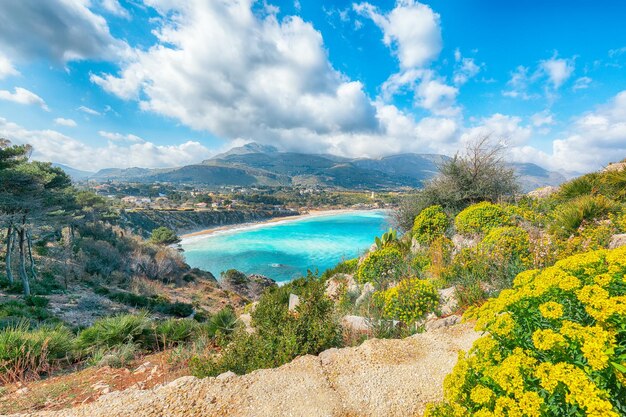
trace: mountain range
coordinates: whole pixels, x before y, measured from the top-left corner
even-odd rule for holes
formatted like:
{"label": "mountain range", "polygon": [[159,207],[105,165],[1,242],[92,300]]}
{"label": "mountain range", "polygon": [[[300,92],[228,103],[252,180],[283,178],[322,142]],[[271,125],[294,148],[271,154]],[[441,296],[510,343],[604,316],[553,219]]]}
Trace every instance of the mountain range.
{"label": "mountain range", "polygon": [[[420,187],[422,183],[435,175],[439,164],[449,158],[443,155],[407,153],[377,158],[348,158],[325,154],[313,154],[293,152],[282,152],[271,146],[249,143],[213,157],[200,163],[179,167],[158,169],[136,168],[119,169],[115,168],[103,169],[95,173],[84,172],[61,164],[55,164],[63,169],[75,180],[80,181],[89,180],[99,182],[115,181],[124,182],[163,182],[196,184],[207,186],[248,186],[257,185],[280,186],[311,186],[334,187],[349,189],[389,189],[405,187]],[[524,190],[528,190],[547,185],[558,185],[567,179],[560,173],[549,171],[535,164],[529,163],[515,163],[510,165],[515,169]]]}

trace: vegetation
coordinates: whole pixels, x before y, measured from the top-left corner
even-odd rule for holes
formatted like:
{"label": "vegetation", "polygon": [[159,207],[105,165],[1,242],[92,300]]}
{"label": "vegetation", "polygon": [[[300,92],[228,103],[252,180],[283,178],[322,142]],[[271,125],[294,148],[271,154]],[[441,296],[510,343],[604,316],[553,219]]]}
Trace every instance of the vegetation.
{"label": "vegetation", "polygon": [[394,281],[400,276],[403,259],[401,252],[396,247],[387,247],[370,253],[369,253],[358,268],[356,276],[358,282],[362,283],[371,282],[378,288],[382,288],[390,281]]}
{"label": "vegetation", "polygon": [[445,234],[450,225],[450,221],[446,213],[440,205],[436,205],[425,208],[415,218],[412,229],[413,236],[419,243],[429,243]]}
{"label": "vegetation", "polygon": [[532,270],[519,274],[515,280],[513,289],[505,291],[479,308],[468,312],[467,317],[477,318],[477,329],[488,333],[476,342],[469,354],[462,354],[453,372],[445,381],[445,402],[430,408],[428,416],[439,416],[554,415],[620,416],[626,414],[626,405],[622,400],[626,395],[626,311],[624,307],[626,288],[623,277],[626,273],[626,248],[610,251],[602,250],[578,255],[559,261],[553,266],[540,271]]}
{"label": "vegetation", "polygon": [[[193,374],[199,377],[214,376],[229,370],[239,374],[247,373],[256,369],[280,366],[300,355],[316,354],[328,348],[340,346],[341,342],[340,326],[334,315],[334,306],[332,301],[325,296],[323,283],[315,277],[299,279],[281,287],[273,287],[261,297],[255,309],[251,314],[255,333],[249,333],[241,327],[234,333],[232,341],[228,343],[219,356],[201,357],[194,358],[191,365]],[[289,294],[296,294],[300,301],[294,311],[288,309]]]}
{"label": "vegetation", "polygon": [[384,318],[398,320],[406,324],[411,325],[421,319],[428,313],[434,311],[439,302],[439,295],[432,283],[427,280],[423,280],[412,278],[401,280],[396,286],[386,290],[375,293],[374,298],[377,302],[381,304],[384,314]]}
{"label": "vegetation", "polygon": [[162,245],[169,245],[174,244],[180,242],[180,238],[176,234],[174,231],[166,227],[158,227],[152,231],[151,238],[150,236],[150,241],[155,244]]}
{"label": "vegetation", "polygon": [[488,232],[493,228],[510,224],[509,216],[501,206],[488,202],[482,202],[470,206],[461,211],[455,218],[455,226],[457,231],[462,234],[469,235],[480,234]]}

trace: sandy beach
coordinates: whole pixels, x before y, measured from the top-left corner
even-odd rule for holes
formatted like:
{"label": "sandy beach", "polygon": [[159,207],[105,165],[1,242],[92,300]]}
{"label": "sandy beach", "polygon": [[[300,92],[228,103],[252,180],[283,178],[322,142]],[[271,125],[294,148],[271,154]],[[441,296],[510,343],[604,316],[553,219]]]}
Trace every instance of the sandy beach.
{"label": "sandy beach", "polygon": [[343,213],[357,212],[367,210],[365,209],[332,209],[328,210],[310,210],[305,213],[297,215],[277,217],[262,221],[245,223],[241,223],[222,226],[217,227],[186,234],[180,236],[181,239],[185,239],[212,234],[217,232],[224,231],[236,228],[238,229],[247,226],[255,226],[280,222],[296,221],[305,218],[314,217],[318,217]]}

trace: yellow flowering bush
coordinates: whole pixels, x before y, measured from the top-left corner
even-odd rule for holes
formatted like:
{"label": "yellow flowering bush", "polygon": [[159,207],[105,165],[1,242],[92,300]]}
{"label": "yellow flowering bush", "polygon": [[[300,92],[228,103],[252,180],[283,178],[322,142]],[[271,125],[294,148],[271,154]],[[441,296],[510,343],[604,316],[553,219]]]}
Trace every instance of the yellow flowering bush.
{"label": "yellow flowering bush", "polygon": [[399,250],[394,247],[386,247],[369,253],[357,269],[356,278],[359,283],[364,283],[369,282],[374,284],[378,287],[382,287],[385,282],[394,280],[401,274],[404,263],[403,257]]}
{"label": "yellow flowering bush", "polygon": [[491,229],[497,227],[511,225],[512,223],[509,214],[499,205],[488,202],[483,202],[469,206],[458,214],[455,219],[455,225],[457,232],[466,235],[471,235],[483,233],[487,233]]}
{"label": "yellow flowering bush", "polygon": [[374,294],[374,299],[378,304],[382,306],[383,315],[385,318],[398,320],[408,325],[412,324],[423,317],[428,313],[434,311],[439,302],[439,296],[437,291],[429,281],[415,278],[411,278],[402,280],[395,286],[384,291],[379,291]]}
{"label": "yellow flowering bush", "polygon": [[511,289],[503,290],[497,298],[491,299],[481,306],[467,311],[465,318],[476,319],[476,329],[485,333],[474,344],[468,353],[461,352],[457,364],[444,383],[444,402],[429,405],[426,415],[430,417],[457,416],[578,416],[611,417],[626,416],[626,246],[612,250],[599,250],[569,257],[544,270],[529,270],[518,274]]}
{"label": "yellow flowering bush", "polygon": [[480,244],[480,249],[485,256],[495,261],[504,261],[512,259],[518,260],[525,265],[531,266],[531,256],[529,240],[529,234],[523,229],[517,226],[495,227],[487,234]]}
{"label": "yellow flowering bush", "polygon": [[432,242],[436,238],[443,236],[450,225],[450,220],[440,205],[434,205],[428,207],[421,211],[419,215],[415,218],[413,227],[412,229],[413,235],[418,242],[424,244]]}

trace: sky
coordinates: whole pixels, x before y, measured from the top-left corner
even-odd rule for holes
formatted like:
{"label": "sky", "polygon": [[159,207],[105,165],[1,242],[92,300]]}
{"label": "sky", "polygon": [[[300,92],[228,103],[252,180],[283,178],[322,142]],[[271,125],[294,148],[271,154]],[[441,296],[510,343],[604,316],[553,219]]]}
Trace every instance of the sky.
{"label": "sky", "polygon": [[197,163],[227,149],[252,141],[275,146],[282,150],[327,153],[353,157],[378,157],[405,152],[454,154],[484,135],[505,144],[508,160],[533,163],[562,172],[589,172],[626,157],[626,2],[618,0],[518,1],[476,0],[388,1],[294,0],[2,0],[0,12],[0,135],[16,143],[30,143],[34,148],[33,157],[91,171],[109,167],[166,167]]}

